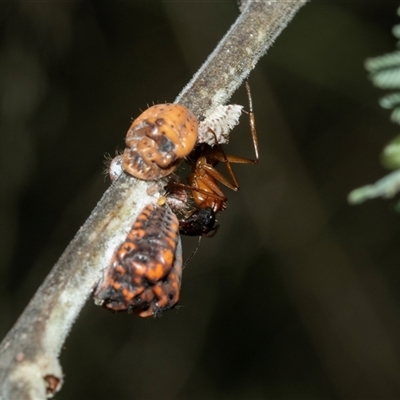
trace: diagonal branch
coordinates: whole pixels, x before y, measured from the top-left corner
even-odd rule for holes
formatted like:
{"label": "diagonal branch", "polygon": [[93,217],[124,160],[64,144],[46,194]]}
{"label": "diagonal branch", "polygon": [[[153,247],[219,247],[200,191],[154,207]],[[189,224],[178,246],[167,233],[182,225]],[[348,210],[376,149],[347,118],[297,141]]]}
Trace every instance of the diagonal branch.
{"label": "diagonal branch", "polygon": [[[58,358],[63,343],[80,311],[99,279],[103,268],[107,265],[114,251],[126,236],[128,231],[141,209],[147,204],[154,201],[160,194],[154,182],[140,181],[123,173],[105,193],[85,223],[78,232],[32,299],[16,323],[3,340],[0,346],[0,398],[5,400],[14,399],[43,399],[60,389],[62,381],[62,373]],[[203,65],[175,100],[185,105],[196,115],[206,114],[213,110],[217,105],[226,103],[295,14],[308,0],[295,0],[291,1],[248,1],[243,12]],[[152,196],[150,188],[156,191]]]}

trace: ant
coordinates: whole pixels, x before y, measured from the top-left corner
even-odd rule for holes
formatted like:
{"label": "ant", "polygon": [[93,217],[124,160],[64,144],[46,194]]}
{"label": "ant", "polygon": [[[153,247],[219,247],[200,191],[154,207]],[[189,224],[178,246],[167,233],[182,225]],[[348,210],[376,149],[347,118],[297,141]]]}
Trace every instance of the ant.
{"label": "ant", "polygon": [[[200,237],[205,236],[210,237],[214,236],[218,229],[219,229],[219,225],[216,221],[216,212],[210,207],[203,208],[198,208],[194,211],[188,216],[179,220],[179,233],[188,236],[198,236]],[[210,231],[213,233],[209,235]]]}
{"label": "ant", "polygon": [[[196,209],[186,217],[180,219],[179,224],[180,233],[184,235],[193,236],[200,236],[199,241],[202,236],[213,236],[220,226],[216,223],[216,214],[226,208],[227,198],[218,184],[220,183],[236,192],[239,188],[239,184],[230,164],[257,164],[259,156],[258,151],[258,140],[256,132],[255,123],[250,87],[248,81],[245,81],[249,104],[249,120],[255,154],[255,158],[251,159],[225,154],[224,150],[218,142],[215,132],[210,129],[215,139],[215,147],[203,143],[196,146],[185,160],[188,164],[192,166],[192,172],[188,177],[188,185],[177,183],[174,185],[190,190]],[[220,162],[224,163],[230,176],[230,179],[221,174],[215,167]]]}

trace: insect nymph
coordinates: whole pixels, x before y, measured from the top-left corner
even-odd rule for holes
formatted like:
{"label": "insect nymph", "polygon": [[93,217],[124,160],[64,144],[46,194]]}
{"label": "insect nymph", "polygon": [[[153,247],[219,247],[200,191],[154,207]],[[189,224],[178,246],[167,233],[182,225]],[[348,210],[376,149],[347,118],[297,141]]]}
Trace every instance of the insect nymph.
{"label": "insect nymph", "polygon": [[174,307],[179,299],[182,270],[182,252],[178,229],[178,219],[167,205],[149,204],[142,211],[137,218],[125,240],[115,252],[109,265],[104,272],[104,275],[95,292],[95,303],[113,311],[123,311],[136,314],[143,317],[160,315],[164,311]]}

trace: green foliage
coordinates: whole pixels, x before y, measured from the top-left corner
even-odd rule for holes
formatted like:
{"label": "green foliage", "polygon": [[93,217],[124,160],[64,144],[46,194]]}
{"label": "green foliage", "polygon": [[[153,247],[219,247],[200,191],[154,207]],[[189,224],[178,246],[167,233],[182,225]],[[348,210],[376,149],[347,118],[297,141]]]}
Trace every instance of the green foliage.
{"label": "green foliage", "polygon": [[[389,89],[391,90],[400,89],[400,50],[393,51],[394,52],[373,58],[367,59],[365,63],[365,67],[370,74],[370,77],[374,85],[382,89]],[[389,109],[393,109],[391,120],[396,123],[400,124],[400,92],[395,92],[387,95],[380,99],[380,105],[384,108]],[[393,28],[392,32],[396,38],[400,39],[400,24]],[[400,40],[396,45],[400,48]],[[397,12],[400,16],[400,7]]]}
{"label": "green foliage", "polygon": [[[396,170],[373,184],[361,187],[354,190],[348,195],[348,201],[352,204],[358,204],[363,202],[368,199],[379,197],[390,198],[400,191],[400,135],[398,135],[386,145],[381,154],[381,162],[386,168]],[[400,89],[400,49],[394,52],[366,60],[365,67],[370,74],[370,77],[374,85],[382,89],[388,90],[393,90]],[[381,98],[379,102],[382,108],[393,110],[390,117],[391,121],[400,125],[400,91],[390,93]],[[394,27],[392,31],[393,35],[398,39],[400,39],[400,24]],[[396,11],[400,16],[400,8]],[[400,40],[396,46],[400,48]],[[400,207],[399,203],[397,207]]]}
{"label": "green foliage", "polygon": [[384,166],[389,169],[399,169],[400,167],[400,135],[398,135],[391,141],[386,145],[381,154],[381,161]]}

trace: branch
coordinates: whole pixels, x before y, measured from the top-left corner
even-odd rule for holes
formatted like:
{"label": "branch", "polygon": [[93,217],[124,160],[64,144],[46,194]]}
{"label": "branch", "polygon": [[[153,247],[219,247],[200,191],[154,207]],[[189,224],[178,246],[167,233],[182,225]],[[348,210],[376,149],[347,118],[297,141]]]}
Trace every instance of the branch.
{"label": "branch", "polygon": [[[60,389],[62,382],[62,373],[58,358],[63,343],[67,335],[85,302],[100,279],[103,268],[108,265],[114,251],[124,239],[138,214],[147,203],[154,202],[160,195],[159,186],[156,182],[140,181],[123,173],[105,193],[85,223],[78,232],[32,299],[14,326],[0,344],[0,398],[5,400],[14,399],[44,399]],[[178,96],[176,101],[186,106],[196,115],[206,115],[219,105],[226,103],[295,14],[308,0],[295,0],[293,1],[248,1],[243,12],[194,77]],[[150,189],[155,190],[153,196]]]}
{"label": "branch", "polygon": [[196,115],[202,115],[211,111],[220,104],[225,104],[246,78],[259,60],[267,51],[301,6],[305,4],[307,0],[284,1],[256,1],[248,1],[242,13],[202,66],[174,101],[184,105]]}

